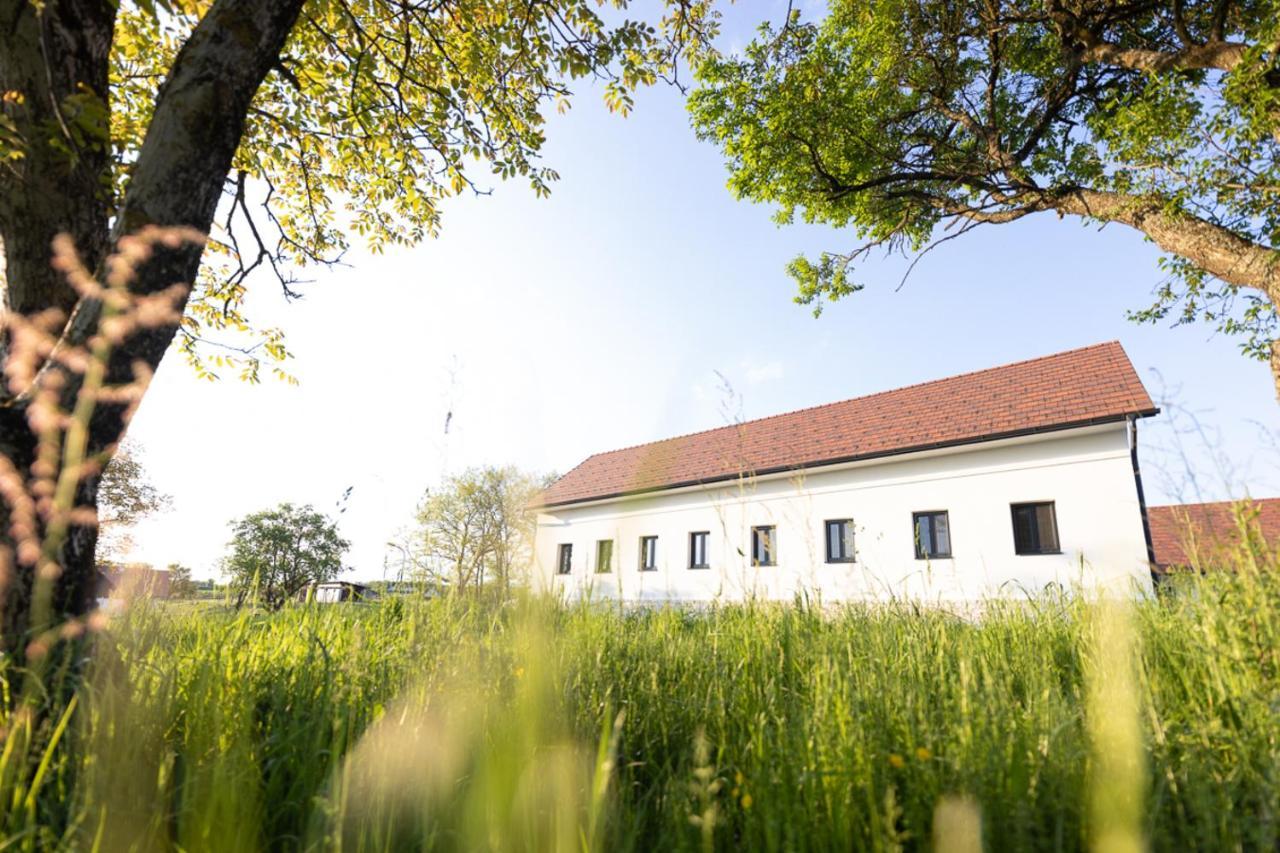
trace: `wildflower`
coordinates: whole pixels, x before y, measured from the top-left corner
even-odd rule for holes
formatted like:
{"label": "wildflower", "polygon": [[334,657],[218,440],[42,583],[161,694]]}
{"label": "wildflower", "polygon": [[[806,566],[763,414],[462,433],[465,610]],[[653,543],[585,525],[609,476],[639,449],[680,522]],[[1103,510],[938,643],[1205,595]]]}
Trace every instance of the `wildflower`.
{"label": "wildflower", "polygon": [[926,747],[922,746],[916,749],[915,754],[919,761],[927,761],[933,757],[933,753]]}
{"label": "wildflower", "polygon": [[742,795],[740,802],[743,810],[750,810],[753,802],[751,795],[748,792]]}
{"label": "wildflower", "polygon": [[905,765],[905,760],[901,755],[894,753],[889,756],[888,761],[891,766],[896,769],[902,769]]}
{"label": "wildflower", "polygon": [[22,92],[15,90],[9,90],[4,92],[2,96],[0,96],[0,102],[11,103],[18,105],[22,105],[25,101],[25,97]]}

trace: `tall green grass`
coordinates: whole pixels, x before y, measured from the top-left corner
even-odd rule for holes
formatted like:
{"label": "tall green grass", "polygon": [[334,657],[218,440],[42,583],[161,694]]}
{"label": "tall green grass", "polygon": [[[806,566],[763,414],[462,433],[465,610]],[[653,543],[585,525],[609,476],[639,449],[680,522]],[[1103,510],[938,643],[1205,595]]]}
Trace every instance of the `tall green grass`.
{"label": "tall green grass", "polygon": [[1274,849],[1280,841],[1280,583],[1266,572],[1196,581],[1179,596],[1119,608],[1070,597],[989,606],[979,619],[905,605],[824,609],[800,603],[626,612],[610,606],[391,600],[370,606],[301,606],[277,614],[136,607],[92,640],[93,656],[74,692],[53,693],[42,713],[6,712],[6,750],[0,757],[0,848],[121,850],[400,849],[490,850],[926,849],[971,850]]}

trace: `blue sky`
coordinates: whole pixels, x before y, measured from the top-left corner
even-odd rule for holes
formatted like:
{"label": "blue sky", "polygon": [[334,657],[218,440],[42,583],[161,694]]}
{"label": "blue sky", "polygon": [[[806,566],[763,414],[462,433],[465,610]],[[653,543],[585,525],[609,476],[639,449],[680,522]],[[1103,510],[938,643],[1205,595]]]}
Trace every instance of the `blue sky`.
{"label": "blue sky", "polygon": [[1159,279],[1156,251],[1135,232],[1046,215],[973,232],[927,255],[900,290],[905,259],[873,257],[861,266],[869,288],[827,308],[819,319],[793,301],[794,287],[783,268],[794,255],[855,246],[856,236],[819,227],[774,225],[768,208],[735,201],[725,188],[726,172],[717,150],[694,139],[679,92],[663,87],[640,93],[631,118],[607,114],[596,91],[583,84],[571,112],[550,120],[545,160],[562,174],[550,199],[537,199],[520,184],[497,185],[492,196],[448,201],[441,238],[380,256],[354,251],[346,268],[318,272],[302,301],[287,306],[269,280],[259,279],[250,306],[259,322],[285,326],[301,387],[198,382],[178,358],[166,359],[132,429],[155,483],[174,497],[172,508],[139,527],[137,557],[162,565],[178,560],[209,576],[224,552],[230,519],[287,499],[331,511],[344,488],[355,486],[341,519],[355,578],[379,578],[387,539],[410,518],[425,488],[469,465],[513,463],[534,470],[565,471],[592,453],[719,425],[735,414],[758,417],[1108,340],[1120,339],[1152,396],[1172,410],[1142,425],[1143,463],[1150,501],[1280,494],[1280,455],[1272,440],[1277,411],[1267,366],[1242,358],[1235,342],[1203,326],[1171,328],[1134,325],[1124,311],[1146,306]]}

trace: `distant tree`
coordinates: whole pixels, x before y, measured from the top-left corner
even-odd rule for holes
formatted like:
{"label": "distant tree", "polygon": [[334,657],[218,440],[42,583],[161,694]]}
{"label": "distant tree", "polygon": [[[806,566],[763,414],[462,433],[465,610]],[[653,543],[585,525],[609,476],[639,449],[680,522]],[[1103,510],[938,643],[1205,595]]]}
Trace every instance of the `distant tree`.
{"label": "distant tree", "polygon": [[231,553],[223,562],[239,607],[253,593],[267,609],[275,610],[308,585],[332,579],[341,571],[343,556],[349,545],[339,534],[333,521],[310,506],[296,507],[290,503],[283,503],[274,509],[256,512],[232,523],[233,538],[230,544]]}
{"label": "distant tree", "polygon": [[[830,0],[820,21],[803,21],[798,9],[779,26],[765,26],[741,55],[714,58],[699,67],[700,88],[690,99],[695,128],[725,152],[735,194],[776,207],[778,221],[802,220],[853,228],[861,245],[792,262],[801,302],[816,304],[863,288],[852,266],[875,247],[916,252],[934,245],[940,224],[951,227],[947,240],[978,225],[1007,223],[1041,211],[1135,228],[1166,253],[1154,304],[1132,315],[1142,321],[1205,319],[1227,333],[1241,333],[1246,354],[1269,359],[1280,394],[1280,340],[1277,336],[1280,274],[1280,3],[1276,0]],[[1028,270],[1028,288],[1035,288],[1035,270]]]}
{"label": "distant tree", "polygon": [[430,559],[428,572],[443,577],[455,590],[462,591],[481,582],[490,545],[492,514],[484,490],[475,471],[469,471],[461,475],[448,478],[438,490],[428,493],[419,511],[418,517],[422,533],[423,549]]}
{"label": "distant tree", "polygon": [[532,540],[532,518],[526,506],[547,480],[509,467],[471,468],[461,474],[446,479],[440,488],[428,494],[418,513],[423,551],[428,557],[429,572],[444,577],[456,589],[480,588],[489,579],[505,593],[510,589],[514,574],[529,556]]}
{"label": "distant tree", "polygon": [[171,598],[182,599],[194,597],[197,590],[197,584],[192,578],[191,569],[178,563],[170,563],[167,568],[169,575],[169,593]]}
{"label": "distant tree", "polygon": [[527,567],[532,557],[535,514],[530,511],[529,505],[537,493],[552,481],[554,477],[532,475],[510,466],[496,469],[488,469],[484,478],[494,510],[492,537],[494,545],[490,562],[492,577],[505,595],[510,589],[515,575]]}
{"label": "distant tree", "polygon": [[150,481],[145,468],[139,458],[141,447],[134,439],[125,438],[103,472],[99,488],[99,536],[97,544],[98,559],[117,559],[130,548],[129,529],[143,518],[161,510],[171,502],[171,496],[160,492]]}

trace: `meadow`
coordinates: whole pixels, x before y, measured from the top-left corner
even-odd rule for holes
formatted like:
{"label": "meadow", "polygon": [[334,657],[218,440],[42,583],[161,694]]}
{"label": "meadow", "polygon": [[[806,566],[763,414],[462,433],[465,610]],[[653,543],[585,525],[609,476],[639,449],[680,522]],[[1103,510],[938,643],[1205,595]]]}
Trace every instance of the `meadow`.
{"label": "meadow", "polygon": [[1179,594],[1122,607],[1066,596],[1020,604],[990,604],[980,616],[896,605],[824,607],[808,602],[626,612],[603,604],[390,599],[367,605],[297,605],[275,614],[215,607],[137,606],[63,653],[93,653],[77,674],[73,660],[36,712],[13,701],[6,688],[19,674],[4,669],[6,739],[0,762],[0,849],[180,850],[725,850],[738,849],[1141,850],[1271,850],[1280,842],[1280,582],[1266,572],[1194,582]]}

